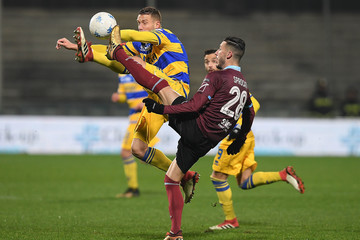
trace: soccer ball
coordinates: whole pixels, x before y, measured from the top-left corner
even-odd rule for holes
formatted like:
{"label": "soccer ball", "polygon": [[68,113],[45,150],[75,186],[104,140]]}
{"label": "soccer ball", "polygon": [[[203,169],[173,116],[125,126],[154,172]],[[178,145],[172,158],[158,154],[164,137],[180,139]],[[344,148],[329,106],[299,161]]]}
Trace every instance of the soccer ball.
{"label": "soccer ball", "polygon": [[99,12],[94,15],[91,19],[89,25],[89,29],[92,35],[93,35],[98,38],[103,39],[107,39],[112,31],[113,27],[117,25],[116,19],[109,13],[105,12]]}

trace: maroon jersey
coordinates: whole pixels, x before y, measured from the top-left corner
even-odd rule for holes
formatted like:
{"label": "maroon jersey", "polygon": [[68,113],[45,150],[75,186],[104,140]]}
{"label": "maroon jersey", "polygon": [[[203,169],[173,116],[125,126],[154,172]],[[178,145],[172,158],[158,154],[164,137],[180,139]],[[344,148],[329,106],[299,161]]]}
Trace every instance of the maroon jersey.
{"label": "maroon jersey", "polygon": [[230,130],[232,130],[240,116],[242,111],[250,111],[250,120],[242,127],[246,127],[248,131],[250,130],[254,114],[247,84],[241,72],[232,68],[240,68],[231,66],[231,67],[221,71],[217,71],[207,74],[201,86],[191,100],[178,105],[165,106],[164,110],[164,114],[179,114],[184,113],[197,112],[199,115],[196,120],[199,127],[203,134],[208,138],[217,143],[227,136]]}

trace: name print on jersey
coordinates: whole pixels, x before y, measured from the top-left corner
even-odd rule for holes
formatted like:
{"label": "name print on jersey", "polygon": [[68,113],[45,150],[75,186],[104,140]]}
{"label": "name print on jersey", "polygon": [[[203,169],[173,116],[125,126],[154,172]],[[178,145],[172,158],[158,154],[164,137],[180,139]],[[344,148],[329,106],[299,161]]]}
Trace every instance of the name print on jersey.
{"label": "name print on jersey", "polygon": [[249,88],[247,86],[247,82],[244,80],[236,76],[234,76],[233,75],[234,83],[240,84],[239,85],[244,87],[247,88]]}

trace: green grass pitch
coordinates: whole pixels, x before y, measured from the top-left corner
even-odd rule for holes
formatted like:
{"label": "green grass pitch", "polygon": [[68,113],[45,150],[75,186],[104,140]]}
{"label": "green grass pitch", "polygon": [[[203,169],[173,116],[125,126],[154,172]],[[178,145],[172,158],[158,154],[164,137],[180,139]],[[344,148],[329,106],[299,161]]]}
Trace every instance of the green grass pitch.
{"label": "green grass pitch", "polygon": [[[126,187],[121,160],[118,156],[106,155],[82,155],[76,156],[58,155],[0,155],[0,239],[10,239],[32,240],[37,239],[66,240],[159,239],[163,239],[170,226],[167,198],[163,183],[164,173],[155,168],[142,164],[138,164],[141,197],[134,199],[115,199],[115,194],[124,191]],[[184,206],[182,225],[185,239],[204,240],[233,239],[312,239],[317,240],[360,239],[360,185],[359,180],[360,159],[355,157],[257,157],[258,165],[257,171],[278,171],[289,165],[293,165],[297,173],[305,182],[306,193],[301,195],[288,184],[280,182],[245,191],[238,188],[233,177],[230,178],[235,209],[240,225],[238,229],[207,233],[203,232],[210,226],[220,223],[224,219],[220,204],[214,207],[217,197],[209,178],[211,171],[212,156],[201,158],[193,169],[199,171],[201,176],[193,201]]]}

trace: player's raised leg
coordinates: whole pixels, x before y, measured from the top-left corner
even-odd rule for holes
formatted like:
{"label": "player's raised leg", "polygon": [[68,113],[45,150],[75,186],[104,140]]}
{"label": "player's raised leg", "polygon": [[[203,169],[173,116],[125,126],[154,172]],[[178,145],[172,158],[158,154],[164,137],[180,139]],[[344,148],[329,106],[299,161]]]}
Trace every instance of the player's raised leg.
{"label": "player's raised leg", "polygon": [[300,177],[297,176],[293,167],[291,166],[289,166],[287,167],[281,171],[280,170],[280,174],[282,178],[282,180],[287,182],[293,186],[297,191],[303,194],[305,191],[304,183],[303,182]]}
{"label": "player's raised leg", "polygon": [[265,184],[269,184],[280,181],[284,181],[290,183],[295,189],[301,193],[304,193],[305,189],[304,185],[301,179],[296,175],[294,170],[293,167],[286,167],[286,168],[279,172],[256,172],[250,175],[249,177],[245,179],[240,175],[237,176],[239,187],[245,190],[251,189]]}
{"label": "player's raised leg", "polygon": [[113,29],[110,36],[109,40],[109,44],[107,52],[107,57],[112,60],[116,60],[123,64],[130,72],[139,84],[157,94],[162,89],[166,87],[170,87],[166,80],[158,77],[152,74],[142,67],[139,67],[141,64],[136,61],[132,58],[127,55],[121,45],[121,41],[120,28],[117,24]]}
{"label": "player's raised leg", "polygon": [[79,61],[81,63],[94,60],[93,59],[93,55],[91,47],[91,42],[88,42],[85,38],[84,32],[83,31],[81,27],[77,27],[74,31],[74,34],[75,32],[74,38],[78,46],[78,48],[76,54],[75,60]]}
{"label": "player's raised leg", "polygon": [[89,42],[86,40],[85,35],[81,27],[78,27],[78,28],[74,30],[75,35],[74,36],[77,46],[75,57],[76,55],[75,60],[79,61],[81,63],[85,62],[92,61],[107,67],[111,69],[113,71],[117,73],[126,73],[126,70],[124,66],[120,63],[116,61],[111,61],[105,56],[107,47],[104,45],[93,45]]}

